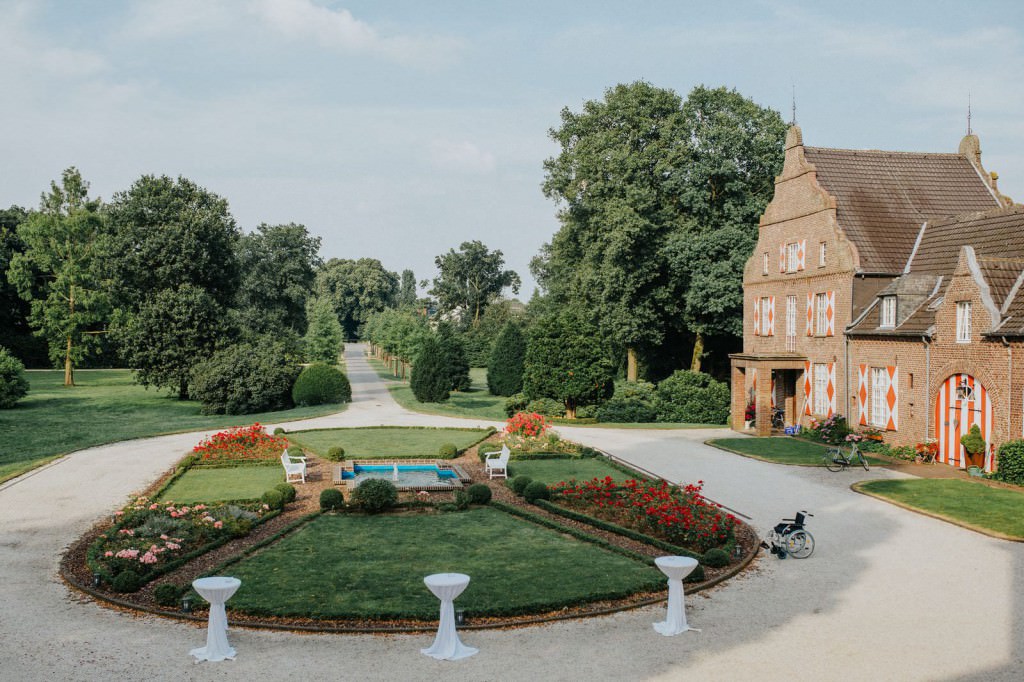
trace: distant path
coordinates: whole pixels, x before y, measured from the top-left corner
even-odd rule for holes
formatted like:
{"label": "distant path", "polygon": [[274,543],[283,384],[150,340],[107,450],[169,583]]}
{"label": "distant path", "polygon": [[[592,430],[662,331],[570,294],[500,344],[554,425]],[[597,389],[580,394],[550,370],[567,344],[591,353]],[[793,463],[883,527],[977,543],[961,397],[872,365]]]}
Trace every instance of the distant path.
{"label": "distant path", "polygon": [[[455,663],[436,662],[418,653],[432,641],[430,635],[380,636],[300,635],[232,628],[229,638],[240,654],[235,662],[193,665],[186,652],[205,641],[202,629],[153,617],[134,617],[78,600],[55,576],[61,549],[173,464],[202,434],[180,434],[82,450],[0,488],[0,680],[261,680],[282,673],[303,680],[430,680],[453,676],[469,680],[1005,680],[1020,679],[1024,664],[1024,545],[995,540],[855,494],[847,486],[864,474],[772,465],[703,446],[703,440],[724,430],[671,431],[564,428],[564,435],[603,449],[675,481],[705,480],[707,495],[744,513],[762,530],[801,507],[816,513],[809,526],[819,541],[814,556],[804,561],[761,558],[759,567],[716,589],[687,598],[689,622],[704,631],[667,639],[653,632],[651,622],[662,619],[663,607],[652,607],[610,616],[507,631],[465,632],[462,640],[480,649],[478,656]],[[344,413],[290,424],[292,429],[385,424],[471,426],[488,422],[413,414],[396,405],[355,345],[345,349],[355,400]],[[868,477],[897,475],[874,469]]]}

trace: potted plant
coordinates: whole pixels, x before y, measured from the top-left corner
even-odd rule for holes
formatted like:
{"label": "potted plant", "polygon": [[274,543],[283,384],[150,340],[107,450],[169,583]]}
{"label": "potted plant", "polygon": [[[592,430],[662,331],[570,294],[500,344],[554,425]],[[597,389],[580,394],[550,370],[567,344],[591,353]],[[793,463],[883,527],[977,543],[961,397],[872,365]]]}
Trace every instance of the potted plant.
{"label": "potted plant", "polygon": [[968,455],[967,459],[970,466],[983,467],[984,463],[984,453],[986,445],[985,440],[981,434],[979,426],[975,424],[970,429],[968,433],[961,437],[960,442],[964,448]]}
{"label": "potted plant", "polygon": [[753,426],[756,416],[756,402],[750,402],[745,409],[744,417],[745,421],[745,428],[750,428]]}
{"label": "potted plant", "polygon": [[929,438],[922,442],[916,443],[915,448],[916,455],[914,461],[917,463],[933,463],[938,449],[937,441],[933,438]]}

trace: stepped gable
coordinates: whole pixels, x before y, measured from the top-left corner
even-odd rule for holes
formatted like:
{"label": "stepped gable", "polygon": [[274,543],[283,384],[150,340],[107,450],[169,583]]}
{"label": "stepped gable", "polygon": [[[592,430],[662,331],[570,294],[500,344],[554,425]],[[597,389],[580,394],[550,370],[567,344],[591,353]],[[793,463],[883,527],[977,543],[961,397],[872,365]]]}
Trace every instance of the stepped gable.
{"label": "stepped gable", "polygon": [[838,225],[859,250],[861,272],[900,274],[912,251],[922,224],[928,220],[995,208],[1001,204],[967,156],[959,153],[917,153],[804,147],[805,158],[815,167],[818,184],[836,199]]}

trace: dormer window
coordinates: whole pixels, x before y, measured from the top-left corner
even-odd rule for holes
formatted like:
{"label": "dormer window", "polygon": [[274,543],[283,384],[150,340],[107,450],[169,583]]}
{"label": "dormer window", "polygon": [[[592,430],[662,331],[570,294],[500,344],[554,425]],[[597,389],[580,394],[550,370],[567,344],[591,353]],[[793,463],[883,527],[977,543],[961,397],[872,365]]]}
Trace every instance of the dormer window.
{"label": "dormer window", "polygon": [[956,343],[970,343],[971,339],[971,301],[958,301],[956,304]]}
{"label": "dormer window", "polygon": [[881,301],[880,322],[879,326],[882,328],[894,328],[896,325],[896,296],[882,296]]}

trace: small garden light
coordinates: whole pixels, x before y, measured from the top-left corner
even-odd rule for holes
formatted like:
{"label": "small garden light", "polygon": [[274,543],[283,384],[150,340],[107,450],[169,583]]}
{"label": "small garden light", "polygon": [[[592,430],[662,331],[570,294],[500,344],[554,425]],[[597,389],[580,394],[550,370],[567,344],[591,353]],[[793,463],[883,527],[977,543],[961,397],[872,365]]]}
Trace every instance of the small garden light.
{"label": "small garden light", "polygon": [[92,578],[92,584],[93,588],[98,588],[101,586],[102,578],[99,573],[93,573]]}
{"label": "small garden light", "polygon": [[465,618],[465,609],[455,609],[455,622],[457,626],[461,626],[465,624],[466,619]]}
{"label": "small garden light", "polygon": [[733,554],[734,558],[739,559],[743,557],[743,548],[739,542],[734,545]]}
{"label": "small garden light", "polygon": [[192,600],[190,596],[186,596],[181,599],[181,608],[182,612],[186,613],[191,613],[192,609]]}

